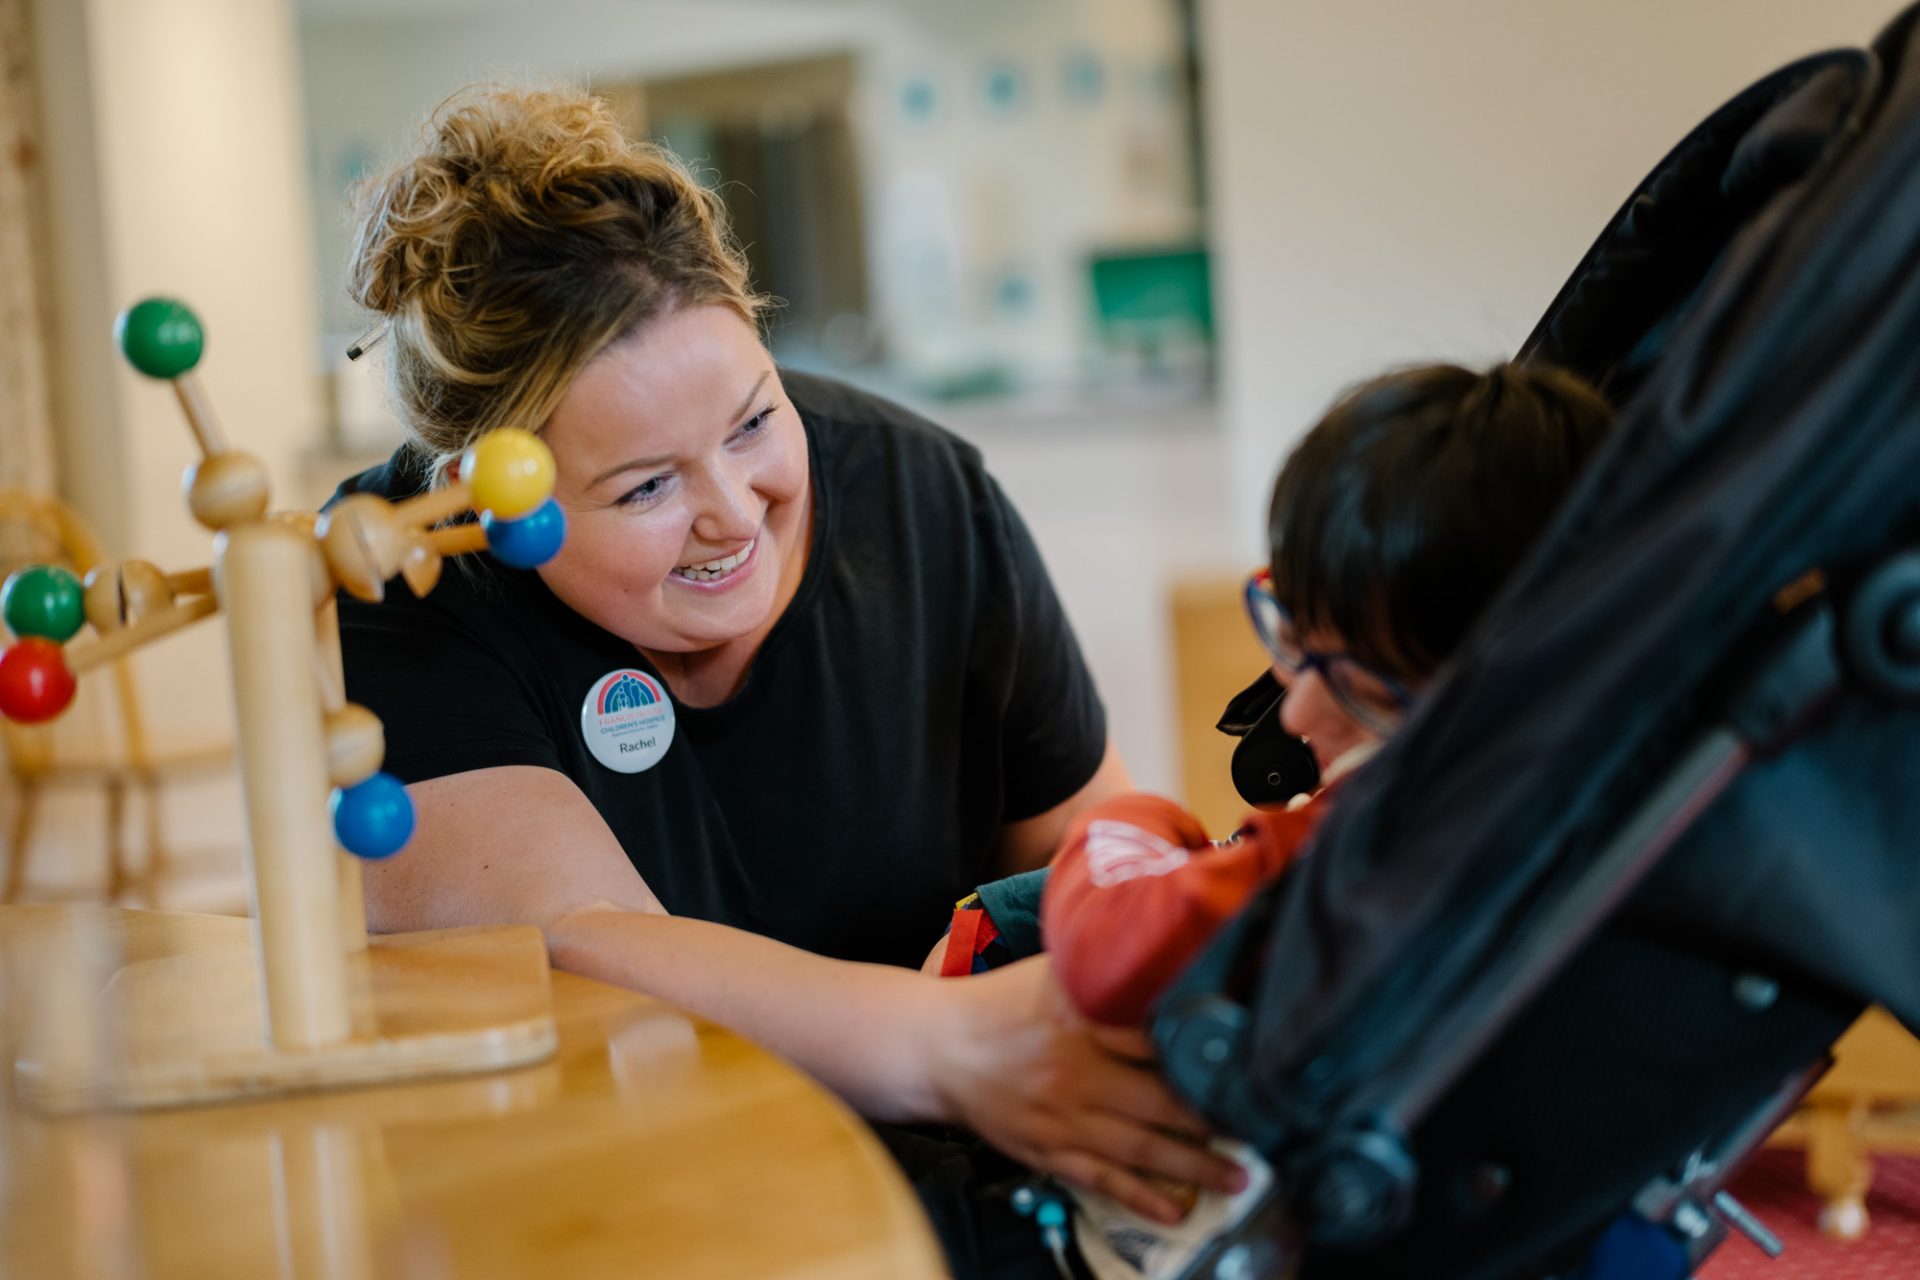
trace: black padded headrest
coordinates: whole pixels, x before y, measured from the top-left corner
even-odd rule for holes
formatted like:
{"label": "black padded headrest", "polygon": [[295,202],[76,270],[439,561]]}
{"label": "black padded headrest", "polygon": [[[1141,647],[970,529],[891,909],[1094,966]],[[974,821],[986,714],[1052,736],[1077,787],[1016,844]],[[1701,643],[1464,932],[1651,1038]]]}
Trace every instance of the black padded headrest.
{"label": "black padded headrest", "polygon": [[1873,61],[1861,50],[1840,50],[1804,58],[1754,84],[1691,131],[1646,177],[1597,238],[1522,347],[1519,359],[1544,361],[1577,372],[1596,384],[1617,407],[1630,400],[1664,345],[1666,333],[1713,268],[1731,235],[1785,190],[1805,179],[1848,131],[1873,77]]}

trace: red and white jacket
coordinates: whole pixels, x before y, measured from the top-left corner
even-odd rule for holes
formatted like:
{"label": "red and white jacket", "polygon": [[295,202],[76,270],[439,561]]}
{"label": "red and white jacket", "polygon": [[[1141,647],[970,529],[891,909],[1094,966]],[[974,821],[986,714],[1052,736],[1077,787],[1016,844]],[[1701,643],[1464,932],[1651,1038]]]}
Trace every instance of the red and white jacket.
{"label": "red and white jacket", "polygon": [[1327,810],[1338,780],[1372,752],[1350,752],[1327,770],[1332,780],[1297,809],[1252,812],[1232,839],[1216,846],[1193,814],[1167,798],[1135,793],[1104,801],[1079,816],[1056,857],[1044,891],[1041,910],[1042,939],[1064,991],[1083,1015],[1098,1023],[1132,1025],[1142,1022],[1161,991],[1256,891],[1281,874],[1308,841]]}

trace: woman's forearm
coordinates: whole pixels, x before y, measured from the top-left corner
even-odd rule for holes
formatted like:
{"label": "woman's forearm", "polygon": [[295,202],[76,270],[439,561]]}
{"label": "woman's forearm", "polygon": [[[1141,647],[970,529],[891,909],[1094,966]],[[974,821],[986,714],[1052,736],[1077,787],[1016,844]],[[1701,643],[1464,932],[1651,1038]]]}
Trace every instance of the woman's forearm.
{"label": "woman's forearm", "polygon": [[944,981],[893,967],[828,960],[746,932],[693,919],[600,908],[569,912],[546,928],[550,947],[560,967],[649,992],[730,1027],[801,1066],[874,1120],[952,1120],[969,1125],[1012,1158],[1119,1198],[1135,1211],[1171,1224],[1182,1211],[1145,1173],[1234,1193],[1245,1181],[1238,1167],[1179,1135],[1199,1132],[1199,1122],[1176,1103],[1156,1074],[1131,1058],[1147,1052],[1145,1036],[1136,1031],[1103,1033],[1135,1042],[1105,1047],[1067,1009],[1044,955],[966,980]]}
{"label": "woman's forearm", "polygon": [[827,959],[739,929],[695,919],[612,909],[589,909],[569,913],[546,927],[552,959],[559,968],[651,994],[726,1026],[800,1066],[874,1120],[925,1121],[949,1118],[929,1079],[920,1047],[936,1041],[943,1012],[940,981],[902,968]]}

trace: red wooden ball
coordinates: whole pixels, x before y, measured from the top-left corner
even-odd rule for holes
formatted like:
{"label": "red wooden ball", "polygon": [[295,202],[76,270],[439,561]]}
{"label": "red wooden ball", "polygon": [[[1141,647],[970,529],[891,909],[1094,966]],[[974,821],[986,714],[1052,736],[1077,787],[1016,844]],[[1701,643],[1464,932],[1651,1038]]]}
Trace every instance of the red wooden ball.
{"label": "red wooden ball", "polygon": [[56,717],[72,702],[76,688],[75,677],[67,667],[59,644],[40,637],[20,638],[0,656],[0,715],[19,723],[39,723]]}

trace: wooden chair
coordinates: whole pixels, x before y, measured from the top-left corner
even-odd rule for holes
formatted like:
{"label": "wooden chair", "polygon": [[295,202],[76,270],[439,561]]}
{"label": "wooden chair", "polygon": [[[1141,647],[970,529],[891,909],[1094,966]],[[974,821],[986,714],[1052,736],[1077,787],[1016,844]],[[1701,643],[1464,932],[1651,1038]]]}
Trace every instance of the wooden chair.
{"label": "wooden chair", "polygon": [[1795,1114],[1772,1137],[1773,1144],[1803,1147],[1806,1153],[1808,1186],[1823,1201],[1818,1225],[1826,1236],[1858,1240],[1869,1228],[1865,1203],[1873,1175],[1872,1157],[1876,1152],[1920,1154],[1920,1044],[1884,1010],[1875,1007],[1862,1016],[1834,1048],[1835,1066],[1816,1084]]}
{"label": "wooden chair", "polygon": [[[166,783],[216,776],[232,768],[231,749],[223,747],[158,754],[149,748],[131,665],[124,660],[113,663],[103,727],[86,742],[71,742],[71,731],[56,736],[53,726],[20,726],[0,718],[0,748],[17,803],[6,846],[1,851],[0,904],[18,901],[24,888],[27,863],[46,792],[55,788],[99,786],[104,796],[108,874],[103,896],[110,902],[131,894],[151,906],[170,863],[162,823],[161,790]],[[27,563],[59,564],[83,576],[105,558],[96,537],[75,512],[57,499],[17,489],[0,489],[0,578]],[[128,792],[139,792],[143,803],[145,857],[137,874],[129,866],[125,835]]]}
{"label": "wooden chair", "polygon": [[1180,736],[1183,800],[1214,836],[1225,836],[1238,826],[1248,807],[1232,783],[1231,765],[1238,740],[1221,733],[1215,726],[1230,700],[1271,663],[1247,620],[1243,594],[1244,574],[1223,573],[1196,577],[1175,584],[1168,595],[1175,659],[1176,702]]}

